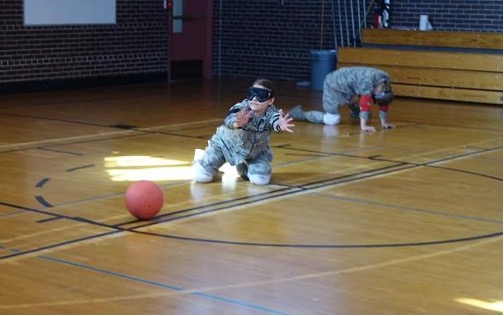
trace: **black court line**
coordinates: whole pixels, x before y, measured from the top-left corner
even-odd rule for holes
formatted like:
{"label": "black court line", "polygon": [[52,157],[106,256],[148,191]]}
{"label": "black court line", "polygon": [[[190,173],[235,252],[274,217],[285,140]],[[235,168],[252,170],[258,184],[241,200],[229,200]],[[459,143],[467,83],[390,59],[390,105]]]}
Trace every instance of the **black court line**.
{"label": "black court line", "polygon": [[[115,139],[128,138],[138,137],[142,137],[149,134],[155,134],[173,136],[192,139],[199,140],[204,139],[208,139],[213,135],[200,135],[194,136],[168,132],[156,131],[149,130],[149,128],[137,128],[139,129],[124,130],[134,132],[136,133],[123,134],[119,135],[116,134],[108,136],[100,135],[101,134],[93,135],[87,135],[86,138],[88,139],[80,140],[76,140],[65,142],[61,142],[55,141],[52,145],[50,140],[47,141],[47,145],[34,144],[33,147],[25,147],[3,150],[2,151],[0,147],[0,153],[9,153],[29,150],[35,148],[40,150],[51,151],[58,151],[52,148],[56,147],[67,146],[80,144],[93,143],[107,141]],[[64,153],[71,154],[79,155],[78,153],[62,151],[59,151]],[[104,127],[111,127],[104,125],[98,125]]]}
{"label": "black court line", "polygon": [[[309,153],[315,157],[320,157],[339,156],[353,158],[387,162],[391,163],[402,164],[408,164],[416,166],[423,166],[437,168],[441,168],[450,169],[450,168],[439,166],[430,166],[433,164],[444,162],[456,159],[475,155],[497,150],[503,149],[503,146],[498,146],[487,148],[483,148],[468,152],[452,155],[448,157],[444,157],[420,163],[403,161],[391,159],[381,158],[383,155],[361,156],[351,154],[339,153],[327,152],[311,150],[300,148],[293,147],[287,144],[288,145],[282,145],[281,149],[287,149],[304,153]],[[284,153],[287,156],[303,156],[303,154]],[[472,174],[484,177],[492,177],[487,175],[472,172],[473,173]],[[464,171],[452,168],[453,171],[465,172]],[[494,179],[503,180],[500,178],[496,178]],[[471,173],[468,170],[467,173]]]}
{"label": "black court line", "polygon": [[[147,133],[151,133],[166,134],[175,136],[199,138],[190,135],[186,135],[160,131],[154,130],[149,130],[153,128],[145,127],[139,127],[131,125],[123,124],[107,125],[87,122],[56,118],[22,114],[8,113],[4,113],[0,112],[0,115],[4,115],[9,116],[26,118],[43,120],[54,121],[65,123],[81,125],[94,126],[100,127],[134,131]],[[186,130],[197,129],[212,127],[216,127],[220,125],[220,124],[211,125],[190,127]],[[198,122],[194,123],[198,125]],[[170,128],[168,125],[166,128]],[[220,118],[215,118],[216,120]]]}
{"label": "black court line", "polygon": [[66,169],[65,172],[72,172],[78,170],[94,167],[95,167],[95,164],[87,164],[89,165],[85,165],[77,167]]}
{"label": "black court line", "polygon": [[87,223],[95,225],[112,229],[123,230],[119,227],[112,225],[105,224],[100,222],[93,221],[82,217],[69,216],[43,210],[12,204],[13,203],[0,202],[0,206],[1,205],[16,209],[45,215],[51,217],[57,217],[63,219],[74,221]]}
{"label": "black court line", "polygon": [[[253,196],[246,196],[225,201],[217,202],[205,205],[173,212],[156,216],[147,223],[142,223],[133,227],[128,228],[127,231],[159,224],[192,217],[224,210],[236,207],[244,206],[278,197],[287,196],[304,191],[303,189],[293,189],[289,187],[258,194]],[[131,222],[122,223],[117,225],[118,227],[138,223],[138,221],[129,221]]]}
{"label": "black court line", "polygon": [[442,169],[460,173],[464,173],[477,176],[484,177],[494,180],[501,181],[502,183],[503,179],[501,178],[489,175],[487,175],[475,172],[464,170],[440,166],[433,166],[429,165],[426,167],[433,168]]}
{"label": "black court line", "polygon": [[53,216],[55,217],[39,220],[35,222],[39,223],[43,223],[52,221],[59,220],[62,218],[58,216]]}
{"label": "black court line", "polygon": [[[121,96],[105,96],[101,94],[93,97],[84,99],[82,98],[71,101],[66,99],[63,101],[54,101],[56,100],[48,101],[43,101],[33,102],[29,99],[30,104],[26,104],[18,105],[7,107],[3,107],[0,111],[0,115],[4,114],[8,115],[12,113],[6,113],[2,111],[5,110],[40,106],[53,105],[73,105],[81,103],[94,103],[97,101],[108,101],[121,100],[133,98],[141,98],[145,96],[145,93],[139,93],[137,92],[131,93],[131,90],[128,96],[126,92],[121,91]],[[161,96],[165,95],[165,91],[160,91],[157,93]],[[42,92],[42,93],[47,91],[37,91],[37,93]],[[149,97],[155,94],[149,93]]]}
{"label": "black court line", "polygon": [[391,204],[374,201],[367,200],[355,198],[349,198],[344,196],[338,195],[330,195],[322,193],[316,195],[323,197],[327,199],[332,199],[340,201],[346,201],[358,203],[365,204],[373,206],[381,206],[381,207],[397,209],[415,212],[423,214],[446,217],[459,219],[472,221],[476,221],[495,224],[502,224],[502,221],[500,221],[479,217],[464,215],[460,215],[434,210],[424,209],[413,207],[403,206],[399,206],[395,204]]}
{"label": "black court line", "polygon": [[428,126],[438,127],[451,128],[464,128],[464,130],[486,131],[493,132],[498,132],[502,133],[503,132],[502,128],[489,128],[488,126],[482,127],[468,126],[464,126],[453,124],[448,124],[442,123],[444,124],[436,123],[427,123],[429,124],[423,123],[424,124],[420,123],[419,124],[429,127]]}
{"label": "black court line", "polygon": [[75,152],[60,150],[50,148],[40,147],[36,147],[37,150],[39,150],[53,152],[66,154],[80,156],[84,156],[84,154]]}
{"label": "black court line", "polygon": [[[471,171],[458,169],[449,167],[440,166],[432,165],[437,163],[449,161],[456,159],[474,155],[477,154],[481,154],[492,151],[503,149],[503,146],[497,146],[495,147],[478,149],[469,153],[463,153],[454,155],[449,157],[445,157],[423,163],[411,163],[417,165],[432,168],[442,169],[460,173],[464,173],[473,175],[481,177],[485,177],[490,179],[499,181],[503,182],[503,179],[498,177],[493,176],[475,172]],[[395,163],[399,163],[399,161],[394,160],[390,159],[386,159],[380,158],[382,156],[372,156],[368,158],[372,160],[381,161]]]}
{"label": "black court line", "polygon": [[18,251],[2,256],[0,256],[0,260],[6,259],[18,256],[34,253],[45,250],[57,248],[63,246],[90,240],[126,231],[120,228],[87,219],[80,217],[74,217],[56,214],[51,212],[15,205],[10,203],[0,202],[0,206],[1,205],[7,206],[13,208],[45,215],[52,217],[49,220],[63,219],[90,224],[110,229],[113,231],[92,235],[86,236],[53,244],[48,245],[27,250],[23,251]]}
{"label": "black court line", "polygon": [[331,244],[324,245],[322,244],[288,244],[266,243],[244,242],[197,238],[194,238],[142,231],[134,231],[141,234],[164,238],[188,241],[205,243],[220,244],[243,246],[266,247],[291,248],[307,248],[324,249],[331,248],[329,249],[350,248],[354,249],[357,248],[386,248],[407,247],[426,246],[442,244],[447,244],[478,240],[481,239],[491,238],[504,235],[502,231],[481,235],[458,238],[454,239],[425,241],[421,242],[403,243],[379,244]]}
{"label": "black court line", "polygon": [[70,240],[41,247],[28,250],[11,253],[6,255],[0,256],[0,260],[4,260],[10,258],[28,254],[35,253],[40,251],[52,249],[67,245],[73,244],[93,239],[111,235],[119,233],[121,231],[112,231],[89,236],[87,236]]}
{"label": "black court line", "polygon": [[42,187],[49,181],[50,181],[51,178],[44,178],[38,182],[35,186],[36,187]]}
{"label": "black court line", "polygon": [[44,197],[39,195],[36,195],[35,198],[40,204],[44,206],[50,208],[54,206],[51,204],[47,201],[46,201]]}
{"label": "black court line", "polygon": [[[64,142],[57,140],[53,140],[41,141],[36,144],[32,146],[24,146],[21,144],[21,148],[16,148],[4,150],[0,149],[0,153],[8,153],[24,151],[33,149],[48,150],[54,147],[67,146],[87,143],[94,142],[106,141],[118,139],[138,136],[138,134],[133,134],[129,133],[127,134],[116,134],[108,136],[97,134],[82,136],[88,138],[83,140],[77,140],[78,136],[74,137],[73,141]],[[47,144],[39,144],[44,142],[47,142]],[[142,133],[139,130],[138,133]],[[88,139],[89,136],[92,139]]]}
{"label": "black court line", "polygon": [[57,118],[53,118],[40,116],[30,115],[20,114],[10,113],[6,113],[2,112],[0,114],[13,117],[17,117],[34,119],[50,121],[54,121],[58,122],[74,124],[79,125],[93,126],[102,127],[109,127],[111,126],[101,124],[86,122],[72,120]]}

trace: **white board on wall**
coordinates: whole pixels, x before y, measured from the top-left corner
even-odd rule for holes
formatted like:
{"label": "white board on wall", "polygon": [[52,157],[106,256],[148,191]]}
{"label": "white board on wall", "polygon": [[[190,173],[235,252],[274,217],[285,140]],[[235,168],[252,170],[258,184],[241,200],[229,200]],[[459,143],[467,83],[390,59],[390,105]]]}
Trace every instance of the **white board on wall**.
{"label": "white board on wall", "polygon": [[116,0],[24,0],[24,24],[28,26],[39,25],[73,25],[77,24],[81,25],[92,24],[116,24]]}

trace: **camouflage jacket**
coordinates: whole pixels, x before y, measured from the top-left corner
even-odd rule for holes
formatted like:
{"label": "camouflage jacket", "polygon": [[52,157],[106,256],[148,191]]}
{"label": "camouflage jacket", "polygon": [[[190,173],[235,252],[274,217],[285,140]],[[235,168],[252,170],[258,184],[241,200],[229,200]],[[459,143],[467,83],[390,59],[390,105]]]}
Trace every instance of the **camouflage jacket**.
{"label": "camouflage jacket", "polygon": [[384,71],[379,69],[368,67],[343,67],[328,74],[325,79],[324,86],[324,94],[338,100],[338,105],[343,104],[350,104],[354,101],[356,96],[367,95],[372,95],[374,88],[384,81],[390,81],[390,76]]}
{"label": "camouflage jacket", "polygon": [[271,149],[269,145],[272,132],[281,132],[278,121],[280,117],[279,111],[274,105],[270,105],[264,113],[260,117],[252,115],[248,123],[238,129],[233,128],[232,125],[235,120],[236,113],[245,108],[250,112],[249,101],[245,100],[232,106],[224,120],[224,124],[218,127],[216,132],[210,140],[211,145],[220,147],[225,158],[231,165],[236,165],[247,160],[252,159],[261,154],[266,154],[272,156]]}

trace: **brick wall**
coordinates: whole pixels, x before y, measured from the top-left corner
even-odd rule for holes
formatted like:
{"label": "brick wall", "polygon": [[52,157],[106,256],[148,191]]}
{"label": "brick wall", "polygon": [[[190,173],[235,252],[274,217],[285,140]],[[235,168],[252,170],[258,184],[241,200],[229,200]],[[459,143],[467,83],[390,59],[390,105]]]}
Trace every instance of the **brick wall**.
{"label": "brick wall", "polygon": [[[364,24],[364,15],[370,1],[348,0],[342,1],[332,0],[272,0],[254,1],[232,0],[214,0],[215,23],[214,36],[214,76],[265,77],[276,79],[299,80],[309,80],[311,70],[310,49],[333,49],[337,46],[357,46],[359,42],[358,34],[359,26]],[[419,14],[428,14],[433,25],[438,30],[503,32],[502,0],[392,0],[391,27],[418,28]],[[372,26],[370,14],[366,20],[366,26]]]}
{"label": "brick wall", "polygon": [[503,21],[503,6],[501,0],[445,0],[441,1],[437,0],[406,0],[396,1],[392,0],[393,4],[391,16],[391,26],[397,26],[418,28],[419,18],[420,13],[429,15],[429,19],[435,30],[462,31],[473,31],[496,32],[502,33]]}
{"label": "brick wall", "polygon": [[266,77],[274,79],[299,79],[306,78],[306,74],[310,72],[309,51],[313,49],[334,49],[332,31],[331,8],[329,4],[322,7],[322,0],[312,0],[308,1],[294,0],[245,1],[241,0],[215,0],[214,7],[214,74],[217,76]]}
{"label": "brick wall", "polygon": [[160,0],[145,0],[139,1],[117,0],[117,25],[55,26],[34,26],[24,27],[23,22],[23,0],[1,0],[0,5],[0,84],[21,82],[54,83],[62,83],[70,79],[83,79],[88,78],[109,80],[115,76],[132,76],[166,72],[167,45],[166,22],[166,15]]}
{"label": "brick wall", "polygon": [[[167,55],[166,13],[162,8],[162,0],[117,0],[117,25],[23,27],[23,0],[0,0],[0,88],[17,83],[36,83],[41,86],[46,83],[62,83],[90,80],[94,82],[111,83],[116,78],[155,78],[166,81]],[[351,46],[358,42],[358,28],[368,3],[361,0],[252,0],[214,0],[213,75],[251,78],[266,77],[276,80],[310,80],[310,50],[334,49],[336,45]],[[439,30],[453,30],[502,32],[502,0],[392,0],[391,27],[418,27],[418,14],[428,14],[434,27]]]}

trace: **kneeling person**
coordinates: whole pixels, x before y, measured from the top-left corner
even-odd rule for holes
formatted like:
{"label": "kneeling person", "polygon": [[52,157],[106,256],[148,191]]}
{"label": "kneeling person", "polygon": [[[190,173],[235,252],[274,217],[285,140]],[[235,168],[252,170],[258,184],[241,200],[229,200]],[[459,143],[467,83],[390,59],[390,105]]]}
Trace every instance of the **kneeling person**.
{"label": "kneeling person", "polygon": [[286,131],[292,133],[291,127],[294,127],[293,119],[274,106],[274,88],[273,83],[265,79],[261,79],[254,82],[253,86],[248,89],[247,98],[231,107],[224,120],[224,124],[218,127],[216,132],[209,141],[202,158],[193,162],[195,182],[211,182],[217,174],[220,167],[227,162],[236,168],[241,177],[257,185],[265,185],[270,182],[271,174],[271,162],[273,157],[270,142],[272,132],[279,132]]}

